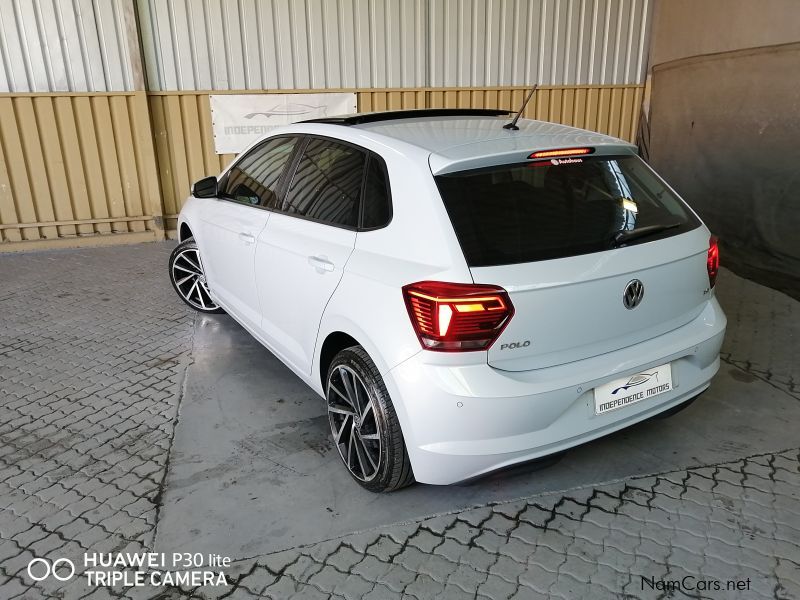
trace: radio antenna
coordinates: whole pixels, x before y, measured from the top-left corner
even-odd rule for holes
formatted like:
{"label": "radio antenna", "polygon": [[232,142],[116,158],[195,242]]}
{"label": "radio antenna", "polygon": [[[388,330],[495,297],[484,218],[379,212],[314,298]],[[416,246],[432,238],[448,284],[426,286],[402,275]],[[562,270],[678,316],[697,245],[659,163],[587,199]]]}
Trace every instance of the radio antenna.
{"label": "radio antenna", "polygon": [[502,128],[514,131],[518,130],[519,128],[516,124],[519,119],[532,96],[538,87],[538,83],[534,84],[524,101],[521,107],[511,122],[504,125]]}

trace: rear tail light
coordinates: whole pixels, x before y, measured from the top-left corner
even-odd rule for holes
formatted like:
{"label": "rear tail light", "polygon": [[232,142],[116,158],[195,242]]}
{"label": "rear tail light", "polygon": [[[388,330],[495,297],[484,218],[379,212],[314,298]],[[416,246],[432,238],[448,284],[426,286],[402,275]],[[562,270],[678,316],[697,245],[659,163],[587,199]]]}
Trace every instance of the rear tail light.
{"label": "rear tail light", "polygon": [[490,285],[449,283],[430,281],[424,281],[403,286],[403,294],[412,323],[423,348],[438,351],[471,351],[488,349],[499,336],[514,314],[513,306],[507,293],[503,288]]}
{"label": "rear tail light", "polygon": [[707,268],[710,286],[712,288],[714,287],[718,274],[720,262],[718,240],[717,236],[711,235],[709,243],[709,247],[707,257]]}

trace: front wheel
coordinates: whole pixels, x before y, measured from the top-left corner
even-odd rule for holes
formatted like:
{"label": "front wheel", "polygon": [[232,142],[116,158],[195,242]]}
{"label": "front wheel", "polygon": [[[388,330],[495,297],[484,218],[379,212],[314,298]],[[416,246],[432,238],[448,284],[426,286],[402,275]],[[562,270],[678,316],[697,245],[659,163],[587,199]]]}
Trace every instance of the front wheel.
{"label": "front wheel", "polygon": [[202,313],[220,313],[225,312],[216,303],[211,296],[197,245],[193,238],[189,238],[178,245],[171,254],[169,261],[169,273],[173,287],[181,299],[192,308]]}
{"label": "front wheel", "polygon": [[329,367],[326,383],[326,396],[329,420],[335,446],[350,475],[363,487],[374,492],[387,492],[396,490],[415,482],[399,422],[384,382],[374,363],[361,346],[355,346],[338,352]]}

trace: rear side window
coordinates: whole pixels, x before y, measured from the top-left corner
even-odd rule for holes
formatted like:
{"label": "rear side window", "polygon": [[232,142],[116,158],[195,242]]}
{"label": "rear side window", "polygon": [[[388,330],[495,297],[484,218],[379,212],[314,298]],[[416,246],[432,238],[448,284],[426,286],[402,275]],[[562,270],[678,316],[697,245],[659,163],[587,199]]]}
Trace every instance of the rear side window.
{"label": "rear side window", "polygon": [[636,156],[613,157],[598,156],[576,159],[529,162],[436,176],[437,184],[468,264],[475,267],[520,263],[559,258],[607,250],[616,246],[643,243],[689,231],[701,225],[698,220],[678,197]]}
{"label": "rear side window", "polygon": [[308,143],[298,163],[285,199],[283,209],[287,213],[296,215],[334,225],[357,228],[360,205],[359,202],[363,179],[366,156],[363,152],[353,147],[323,139],[311,138]]}
{"label": "rear side window", "polygon": [[251,205],[260,205],[272,208],[277,204],[278,185],[282,174],[290,158],[296,142],[296,138],[290,137],[277,137],[269,140],[252,149],[246,154],[230,169],[223,184],[222,197],[241,203]]}
{"label": "rear side window", "polygon": [[385,167],[381,160],[372,155],[369,161],[364,190],[362,224],[362,229],[373,229],[382,227],[388,224],[392,216],[392,210],[388,179]]}

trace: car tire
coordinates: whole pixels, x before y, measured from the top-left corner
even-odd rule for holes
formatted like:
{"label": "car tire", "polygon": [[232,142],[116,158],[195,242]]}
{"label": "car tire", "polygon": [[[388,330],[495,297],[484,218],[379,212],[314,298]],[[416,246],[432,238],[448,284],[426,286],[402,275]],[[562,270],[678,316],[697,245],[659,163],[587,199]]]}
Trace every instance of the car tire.
{"label": "car tire", "polygon": [[189,238],[179,244],[172,252],[169,259],[169,274],[172,285],[179,297],[188,305],[195,310],[202,313],[223,313],[224,311],[211,296],[205,275],[198,247],[193,238]]}
{"label": "car tire", "polygon": [[413,473],[399,422],[392,402],[382,377],[371,358],[360,345],[341,350],[333,359],[327,373],[325,391],[329,419],[334,445],[352,478],[367,490],[374,492],[392,492],[414,483]]}

